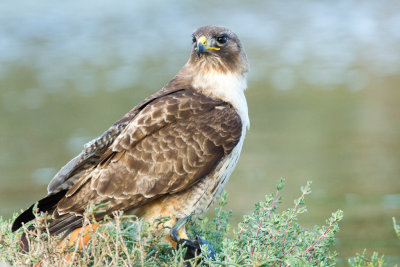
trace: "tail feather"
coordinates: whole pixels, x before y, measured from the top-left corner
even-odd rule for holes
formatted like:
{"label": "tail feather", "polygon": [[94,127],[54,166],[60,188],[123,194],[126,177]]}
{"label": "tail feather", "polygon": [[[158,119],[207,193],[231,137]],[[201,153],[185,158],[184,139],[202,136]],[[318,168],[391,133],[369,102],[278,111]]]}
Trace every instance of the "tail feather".
{"label": "tail feather", "polygon": [[83,221],[83,217],[72,214],[65,214],[56,219],[50,223],[49,227],[49,231],[50,235],[56,235],[63,232],[67,231],[67,234],[72,231],[82,226]]}
{"label": "tail feather", "polygon": [[[49,231],[50,235],[56,235],[65,232],[63,238],[65,237],[74,230],[82,226],[83,219],[82,216],[78,216],[73,214],[65,214],[50,220]],[[52,213],[55,209],[58,202],[66,195],[67,189],[46,197],[42,199],[37,202],[37,208],[39,212],[47,212]],[[33,212],[34,204],[33,204],[26,210],[22,213],[15,219],[11,228],[13,232],[19,229],[24,224],[36,218]],[[35,225],[30,225],[25,232],[21,235],[20,244],[21,250],[24,252],[29,252],[30,249],[28,237],[29,233],[35,231]]]}
{"label": "tail feather", "polygon": [[[72,214],[66,214],[56,219],[51,221],[48,229],[51,236],[59,234],[64,232],[63,237],[62,235],[61,240],[68,236],[72,232],[76,229],[82,227],[83,222],[83,218],[81,216],[77,216]],[[22,252],[28,253],[30,250],[29,236],[33,234],[34,236],[38,227],[33,224],[27,227],[26,231],[23,232],[20,239],[20,248]],[[44,232],[45,228],[42,228],[41,231]]]}
{"label": "tail feather", "polygon": [[[40,212],[53,211],[56,205],[61,198],[66,194],[67,190],[63,190],[55,194],[51,195],[50,195],[38,201],[37,207],[39,211]],[[11,230],[13,232],[19,229],[23,224],[28,222],[34,219],[35,217],[33,210],[35,204],[34,204],[30,206],[30,207],[17,217],[13,223]]]}
{"label": "tail feather", "polygon": [[[25,232],[21,235],[20,242],[20,248],[23,252],[28,253],[30,248],[28,238]],[[28,232],[34,231],[35,229],[36,228],[32,225],[31,225],[27,228]]]}

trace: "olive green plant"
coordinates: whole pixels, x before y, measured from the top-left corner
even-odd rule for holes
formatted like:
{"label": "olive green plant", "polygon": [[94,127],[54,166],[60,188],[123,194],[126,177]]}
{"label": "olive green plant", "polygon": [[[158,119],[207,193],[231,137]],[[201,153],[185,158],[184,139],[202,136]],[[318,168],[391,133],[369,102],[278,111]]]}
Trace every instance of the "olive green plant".
{"label": "olive green plant", "polygon": [[[333,213],[324,226],[316,226],[312,229],[307,229],[301,226],[298,221],[298,215],[307,212],[304,202],[305,197],[311,193],[311,181],[301,188],[300,197],[294,200],[294,207],[280,211],[279,206],[282,202],[281,191],[284,186],[284,179],[280,179],[275,192],[266,196],[264,201],[256,203],[254,209],[249,215],[245,215],[241,223],[236,227],[232,227],[229,223],[232,211],[225,209],[227,193],[223,193],[215,210],[217,215],[211,219],[207,218],[193,221],[188,224],[188,231],[192,238],[199,236],[208,242],[216,251],[215,260],[199,254],[195,259],[185,260],[185,249],[180,247],[176,250],[164,241],[162,231],[156,230],[170,218],[166,217],[159,218],[151,224],[145,222],[134,216],[126,215],[121,212],[115,213],[112,219],[108,217],[101,221],[96,231],[90,233],[91,239],[87,245],[81,250],[77,243],[60,250],[60,236],[50,237],[47,230],[46,214],[36,214],[37,218],[32,224],[39,230],[29,234],[30,252],[25,254],[19,250],[19,240],[23,232],[27,232],[27,225],[13,234],[11,230],[11,220],[4,220],[0,217],[0,263],[15,265],[33,265],[38,263],[42,266],[52,266],[56,265],[71,266],[186,266],[190,265],[223,266],[335,266],[337,255],[334,249],[335,233],[339,230],[338,223],[343,217],[343,212],[339,210]],[[88,208],[85,217],[84,224],[89,225],[95,223],[93,215],[102,207]],[[361,257],[355,258],[349,263],[353,266],[378,266],[384,260],[374,255],[372,263],[377,265],[357,265],[366,262],[358,261]],[[202,247],[203,255],[207,255],[207,246]]]}
{"label": "olive green plant", "polygon": [[334,266],[337,253],[333,251],[334,239],[334,234],[339,230],[338,223],[343,217],[343,212],[339,210],[333,213],[324,226],[316,226],[311,230],[303,229],[298,222],[298,215],[307,212],[304,202],[305,196],[311,194],[311,181],[301,188],[301,196],[294,200],[294,207],[283,211],[279,211],[279,205],[282,200],[280,193],[284,186],[284,179],[281,179],[276,188],[276,192],[265,197],[265,201],[256,203],[253,211],[249,215],[245,215],[242,221],[234,232],[232,238],[225,237],[231,228],[228,223],[231,212],[224,211],[223,207],[226,203],[226,194],[223,195],[216,210],[217,216],[212,220],[205,219],[193,227],[193,232],[203,236],[209,241],[214,241],[212,244],[218,253],[216,261],[207,261],[209,265],[217,264],[228,265],[277,266],[294,266],[317,265]]}

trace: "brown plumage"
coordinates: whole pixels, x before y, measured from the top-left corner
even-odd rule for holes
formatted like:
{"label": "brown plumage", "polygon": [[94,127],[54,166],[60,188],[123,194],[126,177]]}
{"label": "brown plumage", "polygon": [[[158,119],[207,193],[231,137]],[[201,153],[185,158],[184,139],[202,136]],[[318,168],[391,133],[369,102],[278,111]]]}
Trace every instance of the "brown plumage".
{"label": "brown plumage", "polygon": [[[246,102],[243,92],[246,86],[247,60],[242,46],[236,35],[226,28],[214,26],[208,26],[197,29],[193,35],[193,49],[189,60],[172,81],[159,91],[146,99],[130,111],[98,138],[87,144],[82,152],[63,167],[48,185],[48,196],[38,202],[38,210],[51,212],[53,216],[50,223],[50,234],[57,234],[65,231],[69,232],[81,226],[83,212],[89,204],[110,203],[104,207],[105,212],[97,215],[99,219],[118,210],[123,210],[151,220],[163,215],[172,215],[172,225],[180,218],[201,213],[208,209],[221,192],[238,160],[246,129],[249,125]],[[13,225],[14,231],[33,218],[31,207],[17,218]]]}

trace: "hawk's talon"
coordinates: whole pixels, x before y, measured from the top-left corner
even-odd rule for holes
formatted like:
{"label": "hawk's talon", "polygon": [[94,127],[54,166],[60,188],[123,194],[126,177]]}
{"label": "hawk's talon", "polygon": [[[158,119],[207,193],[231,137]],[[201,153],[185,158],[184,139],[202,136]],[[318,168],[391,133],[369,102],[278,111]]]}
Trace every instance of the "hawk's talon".
{"label": "hawk's talon", "polygon": [[188,218],[189,217],[183,217],[185,218],[180,218],[175,224],[170,231],[170,238],[175,242],[180,244],[181,238],[178,234],[179,229],[187,222]]}

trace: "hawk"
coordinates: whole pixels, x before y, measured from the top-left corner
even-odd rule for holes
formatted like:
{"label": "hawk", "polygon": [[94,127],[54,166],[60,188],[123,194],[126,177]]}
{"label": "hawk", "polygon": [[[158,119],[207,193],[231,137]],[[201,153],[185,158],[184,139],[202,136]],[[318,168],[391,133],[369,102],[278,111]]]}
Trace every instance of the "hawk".
{"label": "hawk", "polygon": [[[49,234],[69,233],[82,227],[84,210],[90,204],[108,204],[102,208],[104,212],[96,215],[97,220],[116,211],[134,214],[151,222],[159,216],[170,216],[171,220],[167,222],[172,228],[170,235],[173,242],[187,237],[183,226],[189,216],[198,215],[206,211],[220,195],[238,161],[249,122],[247,102],[244,94],[247,84],[248,61],[242,44],[235,33],[225,27],[215,26],[204,26],[196,30],[192,36],[192,50],[188,61],[173,79],[163,88],[144,100],[127,113],[100,136],[85,145],[83,151],[61,168],[48,185],[48,196],[38,201],[37,207],[40,211],[52,214],[49,224]],[[15,219],[12,228],[13,232],[34,218],[32,206]],[[28,250],[25,243],[22,248]]]}

